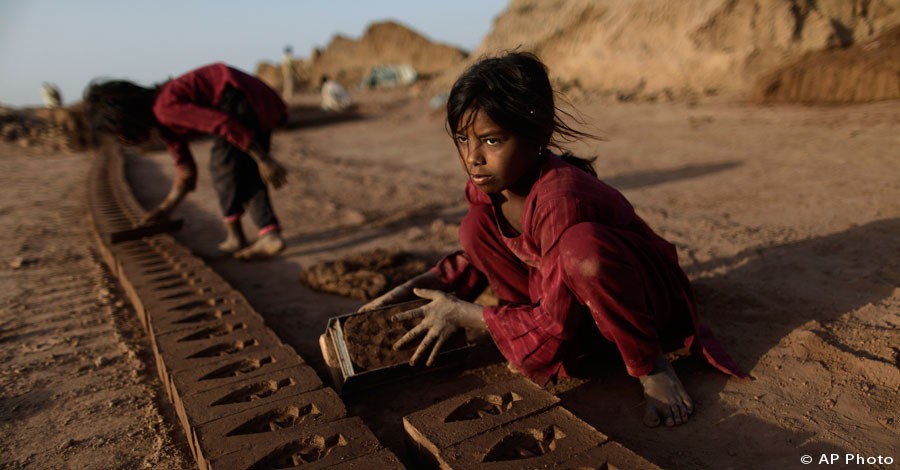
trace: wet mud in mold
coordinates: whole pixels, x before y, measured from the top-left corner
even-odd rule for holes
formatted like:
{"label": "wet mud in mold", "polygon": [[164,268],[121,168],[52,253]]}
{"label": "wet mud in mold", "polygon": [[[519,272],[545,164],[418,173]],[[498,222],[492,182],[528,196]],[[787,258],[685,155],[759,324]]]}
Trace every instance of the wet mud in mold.
{"label": "wet mud in mold", "polygon": [[[409,361],[419,344],[419,340],[414,340],[398,350],[393,350],[393,344],[420,322],[420,318],[401,320],[394,320],[393,316],[409,309],[410,305],[402,305],[386,309],[377,310],[349,317],[343,325],[344,337],[351,360],[358,371],[371,370],[402,364]],[[446,351],[466,346],[466,337],[461,331],[452,336],[443,346],[442,351]]]}

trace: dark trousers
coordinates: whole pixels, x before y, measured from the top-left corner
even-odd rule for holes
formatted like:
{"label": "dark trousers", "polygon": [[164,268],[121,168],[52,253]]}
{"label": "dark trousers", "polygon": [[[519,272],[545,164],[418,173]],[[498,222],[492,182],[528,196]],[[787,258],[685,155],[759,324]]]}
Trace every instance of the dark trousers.
{"label": "dark trousers", "polygon": [[[257,164],[251,156],[221,137],[216,137],[212,148],[209,169],[222,212],[226,220],[236,218],[243,214],[245,209],[249,212],[252,221],[261,229],[277,228],[278,222],[273,210],[266,185],[261,178]],[[255,141],[267,153],[270,147],[271,132],[260,129],[255,113],[242,93],[233,89],[227,89],[217,108],[230,114],[255,133]]]}

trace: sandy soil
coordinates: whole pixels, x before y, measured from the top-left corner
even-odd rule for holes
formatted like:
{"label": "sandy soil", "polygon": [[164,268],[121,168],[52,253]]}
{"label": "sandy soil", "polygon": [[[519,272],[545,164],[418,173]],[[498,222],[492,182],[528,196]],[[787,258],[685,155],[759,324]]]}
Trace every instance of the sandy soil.
{"label": "sandy soil", "polygon": [[93,250],[87,232],[84,183],[90,163],[88,154],[63,154],[41,155],[4,144],[0,149],[0,173],[4,174],[0,198],[0,218],[3,228],[0,234],[0,393],[0,468],[116,468],[177,469],[188,468],[194,463],[172,411],[166,405],[166,397],[152,365],[152,352],[135,314]]}
{"label": "sandy soil", "polygon": [[[615,359],[599,365],[592,380],[566,381],[553,387],[565,407],[590,424],[665,468],[799,468],[802,455],[845,454],[900,459],[900,401],[900,189],[896,150],[900,141],[900,107],[897,102],[841,107],[757,107],[720,97],[693,103],[658,104],[578,102],[586,129],[606,138],[574,145],[578,154],[599,156],[596,166],[601,177],[623,191],[655,230],[678,245],[685,269],[696,285],[702,316],[753,379],[731,380],[691,358],[678,358],[675,367],[698,406],[690,423],[677,429],[646,429],[641,423],[640,386]],[[354,311],[363,301],[312,291],[298,281],[303,268],[374,248],[398,248],[433,261],[457,246],[456,227],[465,210],[462,189],[465,180],[439,114],[429,109],[425,98],[413,99],[395,91],[362,95],[362,117],[280,131],[274,138],[274,153],[290,169],[289,185],[273,195],[289,245],[282,257],[273,261],[244,263],[216,256],[214,246],[224,235],[205,165],[211,143],[199,142],[193,147],[201,169],[199,188],[178,211],[188,219],[178,236],[247,296],[277,334],[329,380],[317,343],[329,317]],[[3,226],[16,227],[1,250],[6,260],[24,259],[22,268],[4,270],[2,353],[4,462],[39,462],[48,447],[62,460],[68,438],[101,456],[140,465],[149,454],[157,467],[178,466],[178,431],[167,435],[166,407],[140,359],[109,351],[100,354],[63,342],[73,362],[63,366],[49,356],[28,360],[29,349],[84,332],[74,316],[83,310],[54,304],[50,275],[25,279],[21,274],[41,269],[86,273],[77,288],[94,289],[101,275],[80,228],[70,224],[81,217],[73,194],[80,194],[80,180],[60,175],[84,177],[84,156],[27,156],[11,148],[0,162],[5,171]],[[480,356],[462,369],[444,370],[385,385],[346,400],[351,412],[362,417],[384,444],[405,459],[401,416],[510,374],[496,354]],[[168,155],[153,153],[133,159],[130,175],[141,199],[149,204],[164,197],[173,171]],[[49,416],[72,416],[69,430],[57,434],[27,426],[55,395]],[[41,382],[33,375],[45,369],[79,375],[83,387],[103,388],[108,397],[95,404],[74,380]],[[87,415],[108,442],[127,442],[123,449],[94,447],[80,435],[88,428],[75,424]],[[71,312],[62,325],[36,315],[26,317],[18,305],[49,312]],[[106,366],[122,370],[126,378],[111,381],[100,375]],[[100,318],[116,318],[112,338],[129,316],[101,311]],[[17,373],[15,363],[34,364],[27,374]],[[315,96],[300,96],[294,105],[315,103]],[[147,420],[163,432],[151,436]],[[131,410],[100,415],[103,408]],[[123,343],[134,349],[140,337]],[[148,403],[163,404],[157,412]]]}

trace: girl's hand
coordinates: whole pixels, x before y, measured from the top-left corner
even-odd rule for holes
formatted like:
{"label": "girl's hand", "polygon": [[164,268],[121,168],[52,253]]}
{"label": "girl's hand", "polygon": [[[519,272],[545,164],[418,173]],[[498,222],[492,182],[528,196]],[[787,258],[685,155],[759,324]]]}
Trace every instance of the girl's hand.
{"label": "girl's hand", "polygon": [[167,220],[169,216],[181,202],[185,197],[188,191],[186,183],[180,180],[177,180],[166,197],[158,207],[146,213],[140,221],[140,225],[145,226],[160,222]]}
{"label": "girl's hand", "polygon": [[260,176],[264,183],[274,188],[272,189],[278,189],[286,183],[287,170],[278,162],[255,141],[246,151],[256,162],[259,170]]}
{"label": "girl's hand", "polygon": [[426,335],[409,361],[410,365],[415,365],[419,360],[421,356],[431,349],[426,365],[431,366],[436,356],[446,341],[455,332],[461,328],[486,328],[482,315],[482,306],[463,301],[450,294],[437,290],[415,288],[412,292],[419,297],[432,300],[429,304],[397,314],[392,318],[400,320],[423,317],[420,323],[408,332],[393,345],[393,349],[397,350],[424,333]]}
{"label": "girl's hand", "polygon": [[359,312],[367,311],[383,307],[390,305],[404,302],[415,299],[415,295],[413,292],[412,280],[407,282],[370,301],[369,303],[365,304],[358,309]]}
{"label": "girl's hand", "polygon": [[259,162],[259,167],[260,175],[263,181],[275,189],[278,189],[286,183],[286,179],[287,171],[280,163],[270,157]]}
{"label": "girl's hand", "polygon": [[441,289],[445,288],[433,273],[428,271],[415,277],[367,303],[357,310],[361,312],[409,301],[416,300],[417,296],[414,292],[414,288]]}

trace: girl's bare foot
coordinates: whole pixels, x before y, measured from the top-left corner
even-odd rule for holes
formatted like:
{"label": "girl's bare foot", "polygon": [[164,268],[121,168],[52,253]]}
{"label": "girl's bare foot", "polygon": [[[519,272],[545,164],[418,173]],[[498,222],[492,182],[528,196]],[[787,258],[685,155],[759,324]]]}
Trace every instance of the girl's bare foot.
{"label": "girl's bare foot", "polygon": [[235,237],[230,235],[222,242],[218,245],[218,249],[223,252],[228,253],[234,253],[246,247],[248,242],[242,237]]}
{"label": "girl's bare foot", "polygon": [[247,242],[241,226],[240,220],[225,223],[226,233],[226,239],[218,245],[219,250],[226,253],[233,253],[238,251],[247,246]]}
{"label": "girl's bare foot", "polygon": [[234,257],[243,260],[264,259],[272,257],[278,254],[284,249],[285,243],[278,233],[273,231],[266,234],[247,247],[235,252]]}
{"label": "girl's bare foot", "polygon": [[638,378],[644,389],[645,404],[644,422],[647,426],[654,427],[662,423],[669,427],[686,423],[693,410],[693,404],[671,365],[664,357],[660,356],[657,360],[653,371],[649,374]]}

